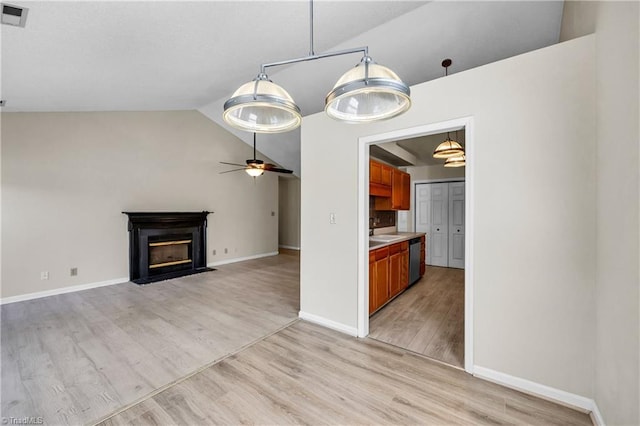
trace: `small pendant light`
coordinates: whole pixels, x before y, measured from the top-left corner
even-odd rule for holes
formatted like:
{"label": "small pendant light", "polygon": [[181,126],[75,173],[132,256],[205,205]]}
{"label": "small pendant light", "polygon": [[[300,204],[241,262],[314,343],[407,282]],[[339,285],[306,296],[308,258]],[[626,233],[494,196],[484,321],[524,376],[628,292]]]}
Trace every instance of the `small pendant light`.
{"label": "small pendant light", "polygon": [[465,166],[466,160],[465,154],[462,154],[462,155],[454,157],[447,158],[444,164],[444,167],[460,167]]}
{"label": "small pendant light", "polygon": [[434,150],[433,157],[441,159],[445,158],[456,157],[463,155],[464,151],[462,147],[457,141],[451,140],[449,136],[449,132],[447,132],[447,139],[438,145],[436,149]]}
{"label": "small pendant light", "polygon": [[[447,131],[447,139],[436,147],[433,154],[433,158],[444,158],[459,157],[464,155],[464,150],[461,145],[457,142],[451,139]],[[452,63],[452,59],[444,59],[441,64],[445,69],[445,76],[448,76],[448,68]],[[450,167],[455,167],[453,166],[447,166]]]}

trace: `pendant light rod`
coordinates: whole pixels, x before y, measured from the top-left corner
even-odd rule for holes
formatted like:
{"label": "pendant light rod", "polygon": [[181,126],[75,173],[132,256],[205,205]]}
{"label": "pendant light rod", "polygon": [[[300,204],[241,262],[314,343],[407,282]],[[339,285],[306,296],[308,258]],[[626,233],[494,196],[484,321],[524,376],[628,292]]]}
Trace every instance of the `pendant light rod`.
{"label": "pendant light rod", "polygon": [[263,64],[261,66],[261,74],[266,74],[266,68],[296,63],[315,60],[320,59],[337,56],[362,52],[366,58],[368,55],[368,46],[361,47],[337,51],[321,54],[313,55],[275,62]]}
{"label": "pendant light rod", "polygon": [[253,159],[256,160],[256,134],[254,131],[253,136]]}
{"label": "pendant light rod", "polygon": [[309,56],[262,64],[258,76],[252,81],[241,85],[224,104],[223,118],[230,126],[246,131],[266,133],[278,133],[295,129],[300,125],[302,118],[300,109],[284,89],[271,81],[266,74],[267,68],[357,53],[363,54],[360,63],[343,75],[325,98],[325,112],[331,117],[344,122],[358,123],[378,121],[395,117],[405,112],[411,106],[410,89],[393,71],[372,61],[368,54],[368,46],[316,54],[314,48],[314,0],[309,0]]}
{"label": "pendant light rod", "polygon": [[314,50],[314,1],[310,0],[309,5],[310,31],[309,54],[308,56],[302,57],[281,61],[262,64],[260,68],[260,75],[266,75],[266,68],[270,67],[279,66],[302,62],[349,54],[362,52],[365,57],[368,57],[368,46],[325,53],[317,55]]}

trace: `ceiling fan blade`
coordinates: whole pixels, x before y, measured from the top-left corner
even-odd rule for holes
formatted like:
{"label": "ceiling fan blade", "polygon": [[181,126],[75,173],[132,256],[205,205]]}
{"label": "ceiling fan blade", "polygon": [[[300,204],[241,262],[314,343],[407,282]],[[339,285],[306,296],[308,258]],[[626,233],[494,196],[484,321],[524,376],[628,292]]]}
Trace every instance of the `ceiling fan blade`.
{"label": "ceiling fan blade", "polygon": [[280,168],[273,164],[268,163],[264,165],[264,167],[265,171],[269,171],[273,172],[289,174],[293,173],[293,171],[288,169]]}
{"label": "ceiling fan blade", "polygon": [[220,164],[231,165],[240,167],[244,167],[247,165],[234,163],[226,162],[220,162]]}
{"label": "ceiling fan blade", "polygon": [[247,168],[245,167],[237,169],[236,169],[220,172],[219,173],[219,174],[223,174],[233,172],[244,170]]}

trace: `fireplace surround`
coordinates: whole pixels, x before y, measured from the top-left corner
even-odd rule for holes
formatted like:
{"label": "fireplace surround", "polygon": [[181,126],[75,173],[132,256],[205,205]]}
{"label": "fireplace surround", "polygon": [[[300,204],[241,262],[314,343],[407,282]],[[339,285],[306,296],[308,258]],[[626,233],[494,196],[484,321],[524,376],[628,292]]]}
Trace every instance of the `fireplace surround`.
{"label": "fireplace surround", "polygon": [[137,284],[143,284],[214,270],[206,267],[206,231],[208,211],[200,212],[122,212],[128,215],[130,280]]}

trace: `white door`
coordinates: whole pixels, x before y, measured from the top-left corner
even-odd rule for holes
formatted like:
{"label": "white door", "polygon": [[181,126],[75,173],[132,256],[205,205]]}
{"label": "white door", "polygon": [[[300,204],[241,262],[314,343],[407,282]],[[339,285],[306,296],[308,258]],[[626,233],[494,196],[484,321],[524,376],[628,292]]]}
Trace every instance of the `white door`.
{"label": "white door", "polygon": [[464,269],[464,256],[465,250],[464,243],[465,239],[464,237],[465,231],[464,227],[465,221],[465,182],[453,182],[449,184],[449,216],[448,220],[449,230],[449,242],[448,267]]}
{"label": "white door", "polygon": [[[419,184],[415,186],[415,232],[422,232],[427,234],[427,244],[429,244],[430,238],[431,214],[431,184]],[[431,250],[427,245],[426,250],[426,257],[425,262],[430,265],[430,256]]]}
{"label": "white door", "polygon": [[449,206],[448,197],[449,193],[448,188],[448,183],[431,184],[431,233],[427,232],[428,245],[427,250],[430,254],[430,262],[426,263],[435,266],[440,266],[447,267],[449,254],[448,245],[448,223],[449,217],[448,210]]}

